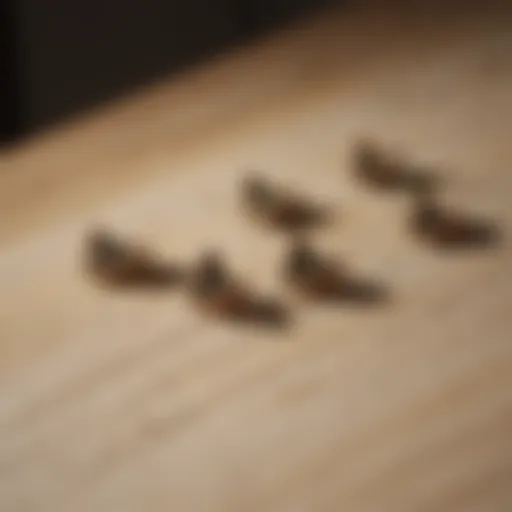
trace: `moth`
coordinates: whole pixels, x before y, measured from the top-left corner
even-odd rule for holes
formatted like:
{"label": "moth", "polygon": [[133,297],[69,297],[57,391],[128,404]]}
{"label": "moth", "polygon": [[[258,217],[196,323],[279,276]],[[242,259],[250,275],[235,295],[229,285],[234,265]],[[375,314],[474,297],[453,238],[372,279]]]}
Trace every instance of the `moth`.
{"label": "moth", "polygon": [[327,218],[327,212],[326,208],[294,193],[260,176],[252,174],[243,181],[242,188],[242,201],[245,208],[252,217],[256,218],[266,224],[281,229],[288,230],[309,228],[325,222]]}
{"label": "moth", "polygon": [[237,321],[257,323],[265,326],[282,327],[288,325],[290,317],[288,309],[279,301],[261,296],[253,291],[244,283],[233,275],[228,269],[225,263],[217,252],[209,251],[202,255],[190,281],[189,288],[193,299],[198,308],[210,316]]}
{"label": "moth", "polygon": [[253,300],[252,295],[247,287],[235,278],[229,271],[225,263],[217,252],[209,251],[202,255],[193,273],[189,283],[189,289],[193,299],[200,309],[210,314],[224,316],[239,315],[251,307]]}
{"label": "moth", "polygon": [[382,284],[372,280],[363,279],[354,275],[344,263],[336,261],[330,257],[323,255],[303,240],[294,240],[284,263],[284,278],[289,285],[303,296],[313,299],[341,301],[362,305],[368,305],[381,303],[389,298],[388,290]]}
{"label": "moth", "polygon": [[396,157],[386,153],[375,144],[366,139],[356,144],[354,151],[354,162],[356,175],[361,182],[374,188],[389,191],[397,191],[402,190],[414,192],[431,190],[438,183],[438,178],[431,172],[419,169],[412,165]]}
{"label": "moth", "polygon": [[285,280],[297,290],[309,296],[322,296],[340,292],[348,280],[348,271],[345,266],[337,262],[332,261],[313,249],[311,245],[302,240],[293,242],[284,264],[284,274]]}
{"label": "moth", "polygon": [[498,232],[496,227],[485,221],[469,215],[451,210],[441,205],[432,194],[422,194],[415,201],[410,222],[412,230],[421,238],[440,246],[453,247],[461,247],[477,245],[487,245],[498,240]]}
{"label": "moth", "polygon": [[106,284],[120,286],[165,284],[177,278],[178,270],[164,263],[154,254],[145,247],[126,240],[104,229],[97,229],[87,234],[85,242],[85,268],[92,277]]}

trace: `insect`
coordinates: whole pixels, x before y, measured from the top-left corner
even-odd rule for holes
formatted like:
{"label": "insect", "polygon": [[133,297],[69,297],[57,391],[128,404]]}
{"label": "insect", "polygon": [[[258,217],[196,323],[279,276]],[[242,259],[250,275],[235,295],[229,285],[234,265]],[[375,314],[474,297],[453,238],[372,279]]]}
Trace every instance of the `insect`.
{"label": "insect", "polygon": [[358,178],[366,184],[379,189],[391,191],[408,190],[413,192],[431,190],[438,180],[433,173],[418,169],[404,162],[397,158],[385,153],[373,143],[367,140],[363,140],[356,144],[354,152],[355,167]]}
{"label": "insect", "polygon": [[289,313],[286,307],[275,299],[261,297],[254,293],[243,283],[235,278],[228,270],[218,253],[209,251],[202,256],[190,282],[190,291],[193,299],[200,309],[210,315],[237,321],[251,322],[274,327],[285,327],[289,321]]}
{"label": "insect", "polygon": [[410,221],[413,231],[424,239],[441,246],[452,247],[461,247],[479,245],[487,245],[497,239],[498,234],[495,227],[481,220],[457,212],[451,211],[441,206],[435,199],[432,194],[421,194],[417,199]]}
{"label": "insect", "polygon": [[235,280],[228,270],[226,266],[218,253],[211,251],[207,251],[201,258],[193,274],[189,284],[189,288],[192,296],[197,305],[203,310],[214,315],[227,316],[234,316],[243,314],[247,309],[251,307],[253,300],[252,295],[249,291],[246,286]]}
{"label": "insect", "polygon": [[261,177],[253,174],[245,178],[242,187],[242,201],[247,211],[253,216],[269,225],[282,229],[302,229],[323,223],[328,215],[326,209],[292,193]]}
{"label": "insect", "polygon": [[388,290],[381,284],[354,276],[345,265],[320,254],[302,240],[295,240],[284,263],[284,276],[286,281],[296,290],[304,296],[316,299],[324,299],[347,302],[354,304],[365,305],[378,304],[386,301],[389,297]]}
{"label": "insect", "polygon": [[311,246],[304,241],[300,240],[294,241],[284,265],[284,276],[287,282],[291,284],[294,288],[307,295],[314,296],[325,296],[340,293],[343,289],[345,284],[348,280],[348,273],[345,267],[330,260],[316,252]]}
{"label": "insect", "polygon": [[90,275],[104,283],[115,285],[156,284],[163,284],[176,277],[176,269],[172,269],[161,262],[145,248],[122,239],[105,230],[93,230],[86,238],[85,245],[85,266]]}

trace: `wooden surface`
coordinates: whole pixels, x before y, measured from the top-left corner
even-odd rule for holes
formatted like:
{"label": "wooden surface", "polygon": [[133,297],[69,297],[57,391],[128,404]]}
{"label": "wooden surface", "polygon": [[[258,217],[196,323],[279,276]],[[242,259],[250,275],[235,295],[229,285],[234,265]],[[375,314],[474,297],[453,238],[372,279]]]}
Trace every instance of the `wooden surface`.
{"label": "wooden surface", "polygon": [[[512,251],[507,240],[500,249],[448,255],[424,248],[409,237],[405,226],[410,204],[406,197],[373,194],[356,185],[349,166],[351,142],[359,135],[372,135],[420,163],[436,166],[446,179],[445,201],[498,220],[506,236],[512,225],[512,38],[509,13],[495,9],[473,17],[469,12],[407,14],[373,8],[341,17],[332,12],[165,83],[36,138],[21,148],[0,155],[0,509],[4,511],[216,511],[510,512],[512,506]],[[206,246],[223,249],[233,268],[258,289],[286,296],[296,315],[294,327],[282,334],[202,319],[181,291],[108,293],[93,286],[80,271],[80,249],[84,230],[95,224],[106,225],[144,241],[170,258],[189,263]],[[253,225],[237,212],[236,184],[248,169],[263,169],[286,183],[336,205],[337,223],[314,236],[319,246],[340,256],[361,273],[383,279],[391,286],[393,301],[379,308],[324,307],[291,298],[277,277],[285,245],[282,239]]]}

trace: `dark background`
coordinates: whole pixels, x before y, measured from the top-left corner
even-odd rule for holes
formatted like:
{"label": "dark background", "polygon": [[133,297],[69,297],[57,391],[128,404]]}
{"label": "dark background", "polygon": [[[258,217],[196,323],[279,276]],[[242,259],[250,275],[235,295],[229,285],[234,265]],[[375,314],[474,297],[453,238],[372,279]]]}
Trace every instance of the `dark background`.
{"label": "dark background", "polygon": [[181,69],[226,47],[259,35],[293,18],[326,4],[327,0],[53,0],[0,0],[0,141],[12,141],[143,83],[163,74]]}

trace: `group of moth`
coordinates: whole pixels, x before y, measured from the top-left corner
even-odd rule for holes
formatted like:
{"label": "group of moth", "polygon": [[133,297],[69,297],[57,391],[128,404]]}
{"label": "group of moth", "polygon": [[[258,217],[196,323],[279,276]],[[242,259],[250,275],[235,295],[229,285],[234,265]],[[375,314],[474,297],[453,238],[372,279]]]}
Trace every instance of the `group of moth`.
{"label": "group of moth", "polygon": [[[271,321],[281,319],[285,311],[274,302],[265,301],[231,273],[221,255],[215,251],[206,251],[194,266],[186,272],[166,263],[145,247],[127,241],[104,229],[87,234],[85,249],[85,266],[90,275],[103,284],[118,287],[135,285],[183,283],[194,303],[204,312],[224,318],[257,318]],[[291,233],[291,243],[283,264],[283,275],[287,285],[304,296],[317,299],[332,297],[351,299],[377,298],[382,290],[378,287],[355,278],[345,266],[315,249],[305,235],[306,231],[323,223],[329,215],[325,206],[298,194],[260,175],[250,174],[242,182],[240,196],[243,209],[257,222],[265,223],[269,228]],[[411,194],[413,202],[409,223],[409,230],[422,241],[441,247],[462,247],[487,244],[495,239],[496,231],[493,226],[483,221],[449,210],[440,204],[437,194],[439,180],[436,174],[418,168],[384,150],[371,141],[362,141],[355,145],[353,157],[354,174],[362,185],[378,191],[401,191]]]}

